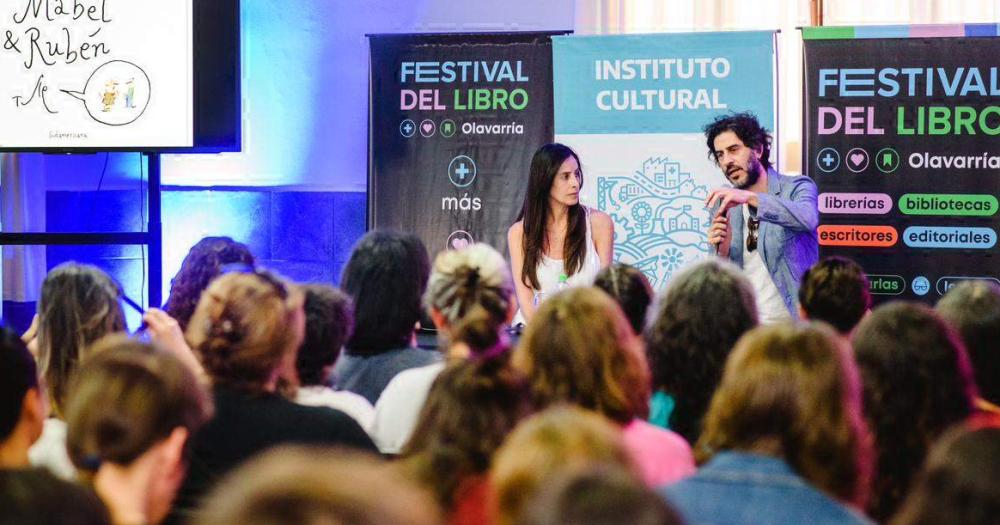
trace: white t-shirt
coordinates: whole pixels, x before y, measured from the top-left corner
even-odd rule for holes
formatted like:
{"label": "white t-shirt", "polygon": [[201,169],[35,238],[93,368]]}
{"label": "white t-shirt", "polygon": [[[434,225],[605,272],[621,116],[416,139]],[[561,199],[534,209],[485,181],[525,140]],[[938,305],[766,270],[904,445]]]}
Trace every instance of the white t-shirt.
{"label": "white t-shirt", "polygon": [[375,417],[370,434],[381,452],[385,454],[398,454],[409,440],[416,426],[420,414],[434,381],[445,368],[445,362],[439,362],[426,366],[405,370],[396,375],[388,384],[377,401],[375,407]]}
{"label": "white t-shirt", "polygon": [[364,397],[349,391],[338,391],[322,385],[313,385],[299,388],[295,403],[302,405],[334,408],[343,412],[355,420],[364,430],[370,434],[374,418],[374,408]]}
{"label": "white t-shirt", "polygon": [[67,432],[67,426],[65,422],[56,418],[47,418],[44,423],[42,434],[29,450],[29,462],[35,467],[46,467],[54,474],[64,480],[76,481],[76,470],[69,457],[66,446]]}
{"label": "white t-shirt", "polygon": [[746,237],[749,233],[749,205],[743,205],[742,209],[744,221],[744,239],[733,239],[733,242],[741,242],[743,249],[743,269],[754,289],[760,324],[773,324],[791,320],[791,316],[784,301],[771,276],[761,255],[759,235],[757,249],[749,252],[746,248]]}

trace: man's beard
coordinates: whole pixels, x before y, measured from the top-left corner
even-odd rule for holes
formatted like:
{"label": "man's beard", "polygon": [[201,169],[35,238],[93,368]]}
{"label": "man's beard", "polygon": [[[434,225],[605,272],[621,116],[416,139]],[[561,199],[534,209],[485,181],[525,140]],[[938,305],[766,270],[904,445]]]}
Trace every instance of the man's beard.
{"label": "man's beard", "polygon": [[763,171],[763,167],[759,160],[755,156],[751,155],[748,160],[747,166],[746,168],[747,176],[743,183],[734,183],[734,186],[738,189],[746,189],[754,185],[759,180],[761,172]]}

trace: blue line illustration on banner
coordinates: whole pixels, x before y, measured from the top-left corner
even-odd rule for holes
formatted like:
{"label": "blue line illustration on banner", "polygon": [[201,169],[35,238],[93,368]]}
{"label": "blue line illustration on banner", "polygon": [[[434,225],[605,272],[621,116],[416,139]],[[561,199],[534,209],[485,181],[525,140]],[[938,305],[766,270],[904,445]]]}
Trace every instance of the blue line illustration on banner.
{"label": "blue line illustration on banner", "polygon": [[699,253],[707,252],[708,244],[704,232],[710,224],[708,211],[701,205],[708,194],[708,186],[695,184],[691,174],[682,170],[681,164],[668,158],[648,158],[632,177],[600,177],[597,182],[597,206],[612,216],[618,238],[615,247],[619,257],[626,256],[634,265],[645,273],[654,287],[666,282],[672,274],[690,260],[684,249],[694,248]]}
{"label": "blue line illustration on banner", "polygon": [[573,148],[580,157],[585,182],[581,190],[581,202],[610,214],[615,226],[615,260],[631,264],[644,272],[655,289],[663,289],[673,274],[710,254],[706,233],[711,221],[703,202],[711,190],[728,182],[709,156],[702,128],[716,116],[735,111],[753,111],[769,129],[775,130],[773,31],[716,33],[553,37],[553,70],[556,140]]}

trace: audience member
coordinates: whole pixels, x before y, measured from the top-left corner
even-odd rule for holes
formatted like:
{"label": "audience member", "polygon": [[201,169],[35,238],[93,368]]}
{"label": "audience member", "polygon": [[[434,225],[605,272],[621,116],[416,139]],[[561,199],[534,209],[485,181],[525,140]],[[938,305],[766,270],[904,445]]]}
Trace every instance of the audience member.
{"label": "audience member", "polygon": [[893,521],[891,525],[995,525],[1000,519],[1000,435],[1000,427],[993,426],[977,427],[960,426],[947,432],[934,446],[928,454],[927,459],[912,488]]}
{"label": "audience member", "polygon": [[957,334],[933,310],[921,304],[898,302],[880,306],[862,321],[853,337],[855,356],[862,375],[866,416],[875,439],[877,462],[868,513],[878,521],[886,521],[896,510],[923,461],[930,446],[948,427],[965,419],[972,413],[976,392],[965,351]]}
{"label": "audience member", "polygon": [[252,268],[255,263],[254,257],[247,246],[226,236],[214,237],[209,236],[201,239],[193,246],[185,257],[178,272],[172,280],[170,293],[163,309],[178,322],[182,331],[186,330],[190,319],[194,312],[202,293],[213,279],[221,273],[224,266],[234,264]]}
{"label": "audience member", "polygon": [[659,496],[646,486],[629,470],[616,465],[599,465],[563,473],[547,486],[542,488],[527,506],[524,517],[521,521],[521,525],[616,525],[620,524],[641,525],[683,525],[680,517]]}
{"label": "audience member", "polygon": [[73,482],[58,478],[48,468],[31,468],[27,469],[0,469],[0,522],[4,525],[108,525],[112,524],[107,510],[97,496],[87,488]]}
{"label": "audience member", "polygon": [[803,274],[798,294],[800,318],[826,322],[836,329],[841,336],[849,338],[860,320],[871,310],[871,299],[868,280],[862,268],[852,260],[842,257],[824,257]]}
{"label": "audience member", "polygon": [[[489,482],[493,493],[492,501],[495,508],[495,524],[500,525],[512,525],[523,523],[528,504],[542,488],[548,486],[563,472],[600,464],[616,465],[634,472],[633,476],[640,477],[618,429],[604,417],[587,410],[572,406],[556,406],[526,419],[520,423],[508,437],[496,454]],[[536,326],[534,319],[529,326]]]}
{"label": "audience member", "polygon": [[432,525],[440,523],[434,504],[424,492],[413,486],[388,465],[366,456],[339,451],[286,446],[264,453],[233,472],[220,483],[195,521],[195,525]]}
{"label": "audience member", "polygon": [[193,509],[215,480],[248,458],[274,445],[290,442],[345,445],[374,451],[374,445],[359,425],[343,412],[328,408],[298,405],[277,394],[278,380],[284,370],[293,370],[297,352],[303,338],[304,318],[302,293],[269,272],[257,270],[252,273],[228,273],[214,280],[203,294],[189,325],[187,335],[214,384],[215,416],[192,440],[192,460],[188,474],[181,488],[176,509],[181,515]]}
{"label": "audience member", "polygon": [[415,346],[415,330],[421,315],[421,297],[427,284],[429,269],[428,255],[422,242],[416,235],[384,231],[373,231],[362,237],[355,246],[343,272],[340,287],[353,298],[355,310],[354,330],[346,345],[345,352],[338,360],[334,369],[332,383],[337,389],[355,392],[374,404],[390,380],[403,370],[425,366],[441,360],[439,352],[421,350]]}
{"label": "audience member", "polygon": [[302,286],[305,296],[304,308],[305,314],[305,337],[299,350],[296,365],[300,385],[295,401],[300,404],[312,406],[324,406],[341,410],[356,420],[365,431],[370,431],[374,418],[374,407],[363,397],[352,392],[334,390],[327,385],[330,374],[346,340],[350,337],[353,326],[353,308],[349,297],[339,290],[328,285],[314,284]]}
{"label": "audience member", "polygon": [[37,334],[40,374],[45,383],[53,417],[46,420],[42,436],[30,450],[29,455],[32,464],[47,467],[62,478],[71,479],[75,476],[75,470],[66,452],[66,427],[63,420],[68,384],[79,365],[81,354],[86,347],[108,334],[126,330],[124,314],[121,308],[119,287],[106,273],[94,266],[68,262],[51,269],[43,282],[38,306],[39,324]]}
{"label": "audience member", "polygon": [[1000,412],[1000,377],[1000,350],[996,347],[1000,339],[1000,286],[990,281],[965,281],[951,288],[937,303],[936,311],[957,330],[965,345],[972,367],[974,376],[981,398],[977,400],[977,408],[995,413]]}
{"label": "audience member", "polygon": [[871,461],[867,433],[862,415],[859,378],[847,345],[838,339],[833,331],[821,325],[772,325],[755,329],[740,339],[726,363],[722,380],[711,402],[697,446],[699,461],[706,462],[696,475],[660,491],[691,523],[739,523],[747,525],[785,523],[869,523],[850,507],[863,508],[867,492]]}
{"label": "audience member", "polygon": [[47,413],[48,407],[44,392],[39,383],[35,362],[21,338],[9,328],[0,326],[0,469],[25,468],[29,466],[28,449],[40,438]]}
{"label": "audience member", "polygon": [[594,286],[604,291],[618,303],[635,333],[642,334],[645,325],[647,310],[653,299],[653,290],[646,276],[639,270],[631,265],[616,262],[601,270],[595,279]]}
{"label": "audience member", "polygon": [[654,486],[674,481],[694,472],[694,463],[688,443],[677,434],[647,423],[650,391],[650,377],[643,351],[641,338],[634,334],[618,305],[605,293],[593,287],[569,289],[548,299],[540,305],[514,353],[513,362],[527,377],[536,402],[542,407],[563,402],[572,403],[600,413],[623,427],[624,442],[636,461],[647,483]]}
{"label": "audience member", "polygon": [[402,452],[403,464],[416,480],[431,490],[452,525],[490,523],[487,476],[494,454],[508,434],[532,409],[529,392],[523,378],[508,365],[508,353],[497,357],[458,361],[451,364],[435,380],[422,410],[414,433]]}
{"label": "audience member", "polygon": [[207,392],[189,368],[171,353],[121,335],[107,337],[95,344],[71,384],[66,411],[68,452],[79,472],[90,483],[109,509],[115,524],[157,524],[166,516],[186,467],[185,447],[191,435],[199,429],[210,415],[212,405]]}
{"label": "audience member", "polygon": [[[424,297],[424,301],[438,330],[440,342],[449,360],[507,352],[508,345],[503,329],[508,325],[516,309],[513,293],[513,285],[503,257],[486,244],[475,244],[465,249],[442,251],[435,260]],[[444,368],[444,361],[402,371],[391,380],[376,403],[376,413],[372,434],[381,451],[388,454],[398,453],[409,438],[434,380]],[[472,319],[482,330],[466,329],[464,333],[470,336],[480,333],[482,337],[465,337],[456,341],[454,332],[466,319]]]}
{"label": "audience member", "polygon": [[651,402],[650,421],[659,426],[672,429],[694,444],[700,435],[711,397],[720,381],[725,362],[737,340],[758,324],[756,304],[752,286],[736,266],[718,259],[710,259],[694,265],[674,276],[664,293],[660,296],[646,335],[647,354],[652,372],[654,393]]}

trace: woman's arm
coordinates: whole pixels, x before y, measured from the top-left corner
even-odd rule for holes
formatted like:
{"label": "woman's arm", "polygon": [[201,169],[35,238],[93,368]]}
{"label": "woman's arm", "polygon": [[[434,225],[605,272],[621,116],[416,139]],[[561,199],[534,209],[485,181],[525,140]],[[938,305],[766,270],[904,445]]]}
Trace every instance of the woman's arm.
{"label": "woman's arm", "polygon": [[534,294],[533,290],[524,284],[523,280],[522,268],[524,260],[523,245],[523,223],[519,221],[510,227],[508,231],[508,247],[510,255],[511,273],[514,283],[517,300],[522,314],[526,321],[534,314]]}
{"label": "woman's arm", "polygon": [[612,220],[609,215],[595,209],[591,209],[591,219],[592,235],[599,258],[601,268],[607,267],[611,264],[613,257],[614,226]]}

